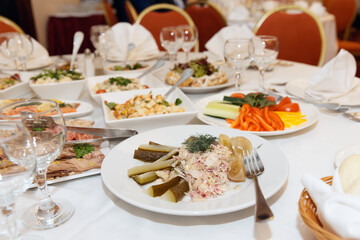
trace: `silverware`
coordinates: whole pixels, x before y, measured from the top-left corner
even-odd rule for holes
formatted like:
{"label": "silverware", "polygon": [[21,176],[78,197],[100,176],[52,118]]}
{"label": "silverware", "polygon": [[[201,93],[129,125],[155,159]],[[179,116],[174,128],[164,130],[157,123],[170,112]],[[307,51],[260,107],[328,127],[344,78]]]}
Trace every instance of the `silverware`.
{"label": "silverware", "polygon": [[136,78],[141,78],[154,70],[164,65],[165,61],[166,60],[161,59],[158,59],[156,63],[150,68],[145,71],[140,75]]}
{"label": "silverware", "polygon": [[135,44],[133,43],[129,43],[127,46],[127,51],[125,57],[125,64],[124,65],[128,64],[127,63],[129,53],[135,48]]}
{"label": "silverware", "polygon": [[261,175],[264,171],[264,166],[260,158],[260,157],[255,148],[253,148],[251,153],[247,152],[244,156],[244,162],[246,174],[247,177],[253,179],[255,183],[256,199],[255,212],[255,218],[256,222],[262,222],[267,220],[271,220],[275,217],[274,216],[264,197],[262,192],[260,188],[257,176]]}
{"label": "silverware", "polygon": [[86,127],[82,127],[66,126],[67,130],[68,130],[81,133],[88,134],[96,136],[100,136],[107,139],[130,137],[135,135],[139,133],[135,130],[131,129],[110,128],[100,128]]}
{"label": "silverware", "polygon": [[73,43],[73,47],[71,60],[70,65],[70,70],[73,70],[75,59],[81,45],[83,41],[84,37],[84,36],[83,32],[79,31],[77,31],[74,35]]}
{"label": "silverware", "polygon": [[171,92],[178,86],[183,82],[190,77],[191,77],[194,72],[191,68],[188,68],[184,70],[181,75],[178,81],[163,95],[164,99],[166,99]]}
{"label": "silverware", "polygon": [[100,54],[98,50],[95,50],[94,53],[94,57],[93,62],[95,69],[95,76],[102,75],[104,75],[104,70],[102,60],[102,56],[101,58]]}
{"label": "silverware", "polygon": [[354,121],[359,122],[360,122],[360,112],[342,112],[342,115],[347,118]]}

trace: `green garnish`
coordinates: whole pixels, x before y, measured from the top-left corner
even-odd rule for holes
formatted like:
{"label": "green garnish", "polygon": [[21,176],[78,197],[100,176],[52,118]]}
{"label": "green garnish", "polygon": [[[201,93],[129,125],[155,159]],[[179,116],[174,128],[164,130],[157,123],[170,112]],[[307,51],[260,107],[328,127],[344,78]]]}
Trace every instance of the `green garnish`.
{"label": "green garnish", "polygon": [[121,77],[114,77],[109,79],[110,83],[110,84],[114,84],[123,86],[127,86],[129,84],[133,82],[129,79]]}
{"label": "green garnish", "polygon": [[164,105],[167,107],[169,107],[170,106],[168,102],[165,100],[163,100],[162,103]]}
{"label": "green garnish", "polygon": [[183,101],[179,98],[178,97],[175,101],[175,104],[176,106],[181,104],[182,102]]}
{"label": "green garnish", "polygon": [[59,80],[65,77],[69,77],[73,80],[79,80],[84,79],[84,78],[81,73],[76,72],[71,70],[62,70],[58,69],[56,70],[44,70],[44,72],[39,74],[32,77],[31,76],[31,80],[35,81],[42,78],[49,78]]}
{"label": "green garnish", "polygon": [[227,102],[230,102],[235,105],[239,105],[241,106],[246,103],[250,105],[251,107],[255,107],[262,108],[266,106],[276,105],[277,104],[273,101],[268,99],[267,96],[269,95],[262,93],[250,93],[246,95],[245,94],[244,98],[238,98],[226,96],[224,96],[223,100]]}
{"label": "green garnish", "polygon": [[90,153],[95,150],[93,145],[91,145],[87,143],[83,143],[81,144],[77,144],[73,145],[74,153],[76,154],[76,158],[81,158],[86,154]]}
{"label": "green garnish", "polygon": [[116,103],[112,102],[106,102],[105,100],[105,104],[110,110],[114,110],[116,105],[118,105]]}
{"label": "green garnish", "polygon": [[132,66],[128,64],[125,67],[118,65],[113,66],[113,70],[118,71],[130,70],[134,70],[139,69],[144,67],[143,65],[139,63],[136,63]]}
{"label": "green garnish", "polygon": [[215,72],[218,72],[218,68],[215,68],[212,64],[208,62],[206,56],[205,58],[201,58],[192,60],[187,63],[182,63],[176,64],[172,70],[180,74],[187,68],[191,68],[194,72],[192,76],[196,78],[199,78],[205,75],[211,75]]}
{"label": "green garnish", "polygon": [[192,153],[200,152],[204,152],[209,149],[211,149],[211,145],[217,143],[217,137],[215,137],[209,134],[197,134],[199,135],[189,137],[183,144],[185,144],[188,151]]}
{"label": "green garnish", "polygon": [[15,109],[19,107],[23,107],[37,105],[41,105],[41,103],[39,102],[33,102],[31,103],[21,104],[17,106],[16,106],[12,109]]}
{"label": "green garnish", "polygon": [[35,127],[30,129],[33,131],[36,132],[41,132],[45,130],[45,128],[37,127]]}

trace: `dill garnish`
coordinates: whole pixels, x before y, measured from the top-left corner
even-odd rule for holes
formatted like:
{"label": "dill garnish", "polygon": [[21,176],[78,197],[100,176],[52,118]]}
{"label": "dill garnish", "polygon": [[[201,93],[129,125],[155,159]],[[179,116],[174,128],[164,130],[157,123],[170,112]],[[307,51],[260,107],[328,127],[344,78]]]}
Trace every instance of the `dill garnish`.
{"label": "dill garnish", "polygon": [[197,134],[199,135],[189,137],[183,144],[185,144],[188,151],[192,153],[200,152],[204,152],[209,149],[211,149],[211,144],[217,143],[217,137],[215,137],[209,134]]}

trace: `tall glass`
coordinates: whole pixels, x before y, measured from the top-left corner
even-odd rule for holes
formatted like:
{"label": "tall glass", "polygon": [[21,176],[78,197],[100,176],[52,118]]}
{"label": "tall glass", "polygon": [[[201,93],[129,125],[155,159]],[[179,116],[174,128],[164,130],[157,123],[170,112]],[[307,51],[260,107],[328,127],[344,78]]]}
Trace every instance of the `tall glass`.
{"label": "tall glass", "polygon": [[278,55],[279,49],[279,45],[277,37],[268,35],[260,35],[258,36],[257,36],[252,39],[254,46],[254,50],[253,59],[255,64],[258,68],[260,73],[260,78],[258,91],[266,93],[266,89],[264,83],[264,77],[265,71],[268,66],[275,61]]}
{"label": "tall glass", "polygon": [[178,27],[181,32],[182,32],[183,36],[183,42],[181,47],[183,51],[184,51],[186,55],[186,60],[184,61],[188,62],[188,57],[189,53],[191,50],[195,45],[198,39],[198,31],[196,27],[197,26],[182,25]]}
{"label": "tall glass", "polygon": [[99,51],[102,56],[104,61],[108,60],[107,59],[107,55],[109,51],[113,44],[113,35],[111,29],[109,25],[95,25],[91,27],[90,32],[90,39],[94,47]]}
{"label": "tall glass", "polygon": [[251,40],[247,39],[229,39],[225,41],[224,50],[224,57],[226,62],[231,65],[231,66],[235,71],[235,90],[238,91],[240,87],[240,82],[246,68],[250,65],[251,59],[251,55],[253,50],[253,46]]}
{"label": "tall glass", "polygon": [[15,70],[17,70],[19,69],[18,66],[17,58],[15,54],[11,55],[10,54],[8,51],[7,47],[7,43],[10,38],[12,38],[18,34],[17,32],[5,32],[0,34],[0,51],[3,56],[10,59],[13,63]]}
{"label": "tall glass", "polygon": [[163,27],[160,33],[160,39],[162,47],[167,51],[170,56],[170,59],[172,63],[174,63],[176,59],[176,54],[178,51],[182,46],[183,39],[183,35],[181,31],[176,27]]}
{"label": "tall glass", "polygon": [[0,124],[0,203],[1,212],[5,217],[6,226],[8,234],[13,239],[20,239],[21,235],[18,227],[16,223],[14,213],[16,198],[28,189],[33,182],[36,168],[36,155],[32,143],[32,139],[24,126],[19,122],[11,121],[2,121]]}
{"label": "tall glass", "polygon": [[33,51],[33,45],[32,38],[28,35],[19,33],[11,37],[7,40],[7,51],[10,57],[13,58],[15,57],[21,64],[21,70],[26,72],[27,68],[27,59],[32,55]]}
{"label": "tall glass", "polygon": [[64,199],[57,199],[53,201],[47,189],[46,176],[47,169],[50,163],[56,159],[60,155],[66,139],[66,128],[63,116],[57,102],[50,100],[39,100],[33,99],[13,103],[0,109],[0,119],[4,118],[16,120],[20,119],[30,132],[35,150],[37,163],[36,174],[36,181],[40,194],[40,202],[29,209],[24,215],[23,221],[25,225],[34,229],[48,229],[59,225],[65,222],[72,216],[74,209],[71,203]]}

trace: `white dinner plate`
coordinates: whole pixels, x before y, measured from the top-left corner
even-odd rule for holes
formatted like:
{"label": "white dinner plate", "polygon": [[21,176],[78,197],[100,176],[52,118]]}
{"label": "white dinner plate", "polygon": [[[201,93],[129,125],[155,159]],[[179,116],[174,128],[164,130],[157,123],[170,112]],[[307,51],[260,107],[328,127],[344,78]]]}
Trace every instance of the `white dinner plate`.
{"label": "white dinner plate", "polygon": [[[163,56],[165,54],[161,52],[160,52],[157,54],[143,55],[138,57],[135,59],[131,59],[131,61],[147,61],[159,58]],[[123,59],[125,58],[112,55],[109,54],[107,57],[107,60],[113,62],[121,62],[125,60]]]}
{"label": "white dinner plate", "polygon": [[65,113],[63,114],[64,118],[73,118],[83,116],[90,114],[93,110],[93,106],[90,104],[86,102],[75,100],[68,100],[58,99],[64,103],[70,103],[68,104],[78,103],[80,104],[76,110],[76,112],[69,113]]}
{"label": "white dinner plate", "polygon": [[[298,97],[305,98],[306,98],[305,94],[304,93],[309,84],[310,79],[300,78],[295,80],[291,81],[286,84],[286,90],[288,93]],[[359,105],[360,103],[360,86],[359,84],[356,88],[347,94],[343,96],[331,99],[331,102],[336,103],[338,103],[344,105]]]}
{"label": "white dinner plate", "polygon": [[126,63],[128,64],[132,66],[137,63],[139,63],[143,65],[144,67],[139,69],[131,70],[110,70],[115,66],[120,66],[124,67],[125,65],[125,63],[123,62],[114,63],[106,65],[104,68],[105,73],[108,74],[114,74],[112,75],[121,74],[136,74],[140,75],[141,74],[145,71],[152,67],[157,62],[154,60],[150,61],[146,61],[148,62],[140,61],[133,61]]}
{"label": "white dinner plate", "polygon": [[199,87],[180,87],[181,90],[186,93],[191,93],[195,94],[202,93],[206,93],[218,91],[225,88],[230,87],[231,87],[235,84],[235,80],[228,75],[228,80],[226,83],[218,85],[213,86]]}
{"label": "white dinner plate", "polygon": [[152,211],[166,214],[190,216],[213,215],[231,212],[247,208],[255,204],[255,190],[252,180],[247,179],[245,183],[238,183],[242,186],[236,189],[216,198],[198,202],[193,202],[188,199],[175,203],[158,198],[151,197],[142,191],[148,186],[143,187],[139,185],[132,179],[128,177],[127,173],[128,169],[135,166],[144,164],[143,162],[133,159],[133,152],[141,144],[151,141],[174,146],[180,146],[183,141],[192,135],[197,134],[210,134],[217,137],[221,134],[226,134],[231,137],[236,136],[243,136],[249,139],[255,147],[261,145],[258,151],[263,161],[265,168],[265,172],[258,178],[265,198],[269,198],[279,191],[286,182],[288,177],[288,164],[287,160],[283,154],[275,145],[264,139],[250,133],[240,132],[233,129],[213,126],[201,125],[179,125],[151,130],[137,135],[127,139],[119,144],[111,150],[102,163],[101,174],[104,183],[111,192],[123,200],[137,207]]}
{"label": "white dinner plate", "polygon": [[[299,131],[308,127],[309,127],[318,121],[319,115],[318,109],[311,104],[296,102],[299,104],[301,112],[306,116],[307,121],[297,126],[293,126],[280,131],[263,131],[259,132],[253,131],[245,131],[261,136],[273,136],[282,135]],[[203,114],[205,108],[209,102],[216,100],[222,101],[224,96],[229,96],[234,92],[226,92],[228,93],[223,93],[206,97],[198,101],[196,104],[198,111],[197,117],[203,122],[215,126],[230,127],[230,124],[223,119],[209,116]],[[241,92],[246,94],[251,92]],[[292,101],[295,102],[297,101]],[[242,130],[237,130],[240,131]]]}

